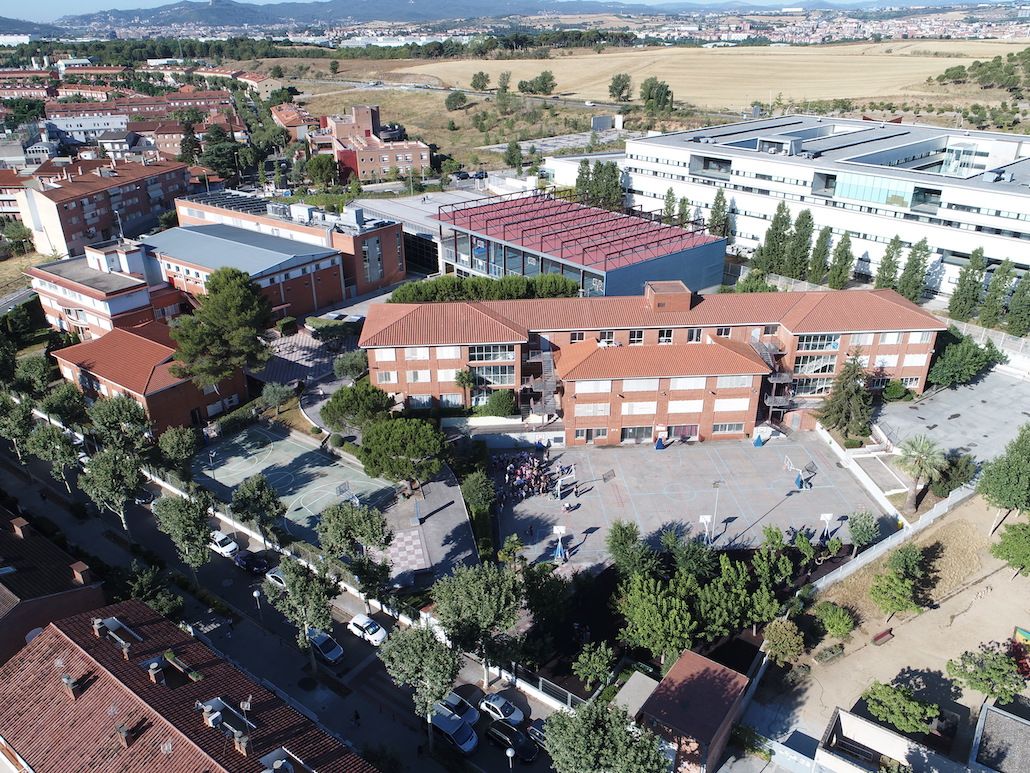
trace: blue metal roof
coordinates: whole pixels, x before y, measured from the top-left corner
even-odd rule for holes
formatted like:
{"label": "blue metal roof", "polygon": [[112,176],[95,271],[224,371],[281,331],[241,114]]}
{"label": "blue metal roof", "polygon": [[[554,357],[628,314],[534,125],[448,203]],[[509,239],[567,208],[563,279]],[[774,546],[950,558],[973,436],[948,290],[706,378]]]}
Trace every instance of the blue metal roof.
{"label": "blue metal roof", "polygon": [[214,271],[220,268],[231,267],[247,272],[253,278],[305,264],[320,258],[340,254],[337,250],[221,224],[208,224],[177,227],[150,236],[142,237],[141,241],[161,256],[182,261]]}

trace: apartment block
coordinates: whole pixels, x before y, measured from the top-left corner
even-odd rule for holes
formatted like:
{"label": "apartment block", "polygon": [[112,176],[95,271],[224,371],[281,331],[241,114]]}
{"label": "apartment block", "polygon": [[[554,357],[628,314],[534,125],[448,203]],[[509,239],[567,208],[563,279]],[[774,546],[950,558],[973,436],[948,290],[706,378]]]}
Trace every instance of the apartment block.
{"label": "apartment block", "polygon": [[897,234],[907,248],[925,238],[933,254],[925,282],[928,293],[951,294],[959,272],[975,249],[982,247],[991,268],[1010,258],[1021,275],[1030,265],[1030,140],[1021,135],[922,125],[797,115],[787,115],[629,140],[623,164],[631,204],[659,212],[668,189],[709,213],[717,189],[722,189],[730,209],[731,237],[740,250],[749,251],[761,242],[778,203],[787,202],[794,217],[803,209],[811,210],[817,231],[829,226],[836,240],[848,233],[856,259],[854,272],[857,278],[873,277],[889,241]]}
{"label": "apartment block", "polygon": [[402,225],[396,221],[369,216],[359,207],[347,207],[340,213],[330,213],[308,205],[291,205],[272,203],[260,198],[227,191],[185,196],[176,202],[179,223],[184,226],[216,223],[333,250],[340,254],[349,297],[360,295],[395,284],[405,277],[406,271]]}
{"label": "apartment block", "polygon": [[395,171],[403,176],[424,174],[430,169],[430,147],[421,141],[405,139],[399,127],[383,126],[380,121],[379,106],[354,106],[348,115],[319,117],[319,130],[308,132],[307,137],[312,154],[332,154],[340,165],[341,177],[355,176],[362,181],[374,181],[384,179]]}
{"label": "apartment block", "polygon": [[184,88],[184,90],[159,96],[136,96],[116,98],[101,102],[48,103],[46,107],[46,118],[50,120],[58,118],[123,115],[130,116],[134,115],[159,118],[166,117],[176,111],[191,108],[197,109],[203,113],[216,113],[225,110],[234,111],[234,106],[230,92],[225,90],[199,90]]}
{"label": "apartment block", "polygon": [[[375,304],[370,307],[359,345],[368,351],[371,381],[415,409],[483,404],[494,389],[513,389],[524,412],[562,417],[567,443],[609,444],[650,442],[660,437],[704,440],[713,437],[742,437],[752,433],[755,423],[769,419],[797,429],[831,388],[832,380],[851,354],[864,359],[871,389],[882,389],[890,379],[899,379],[916,392],[923,391],[937,334],[945,328],[935,317],[890,290],[700,295],[678,281],[647,282],[644,295],[422,304]],[[476,383],[469,396],[456,386],[457,372],[470,369]]]}
{"label": "apartment block", "polygon": [[73,256],[83,254],[86,245],[120,235],[133,236],[155,225],[160,214],[174,208],[174,199],[187,193],[188,173],[186,164],[168,161],[136,163],[112,160],[109,165],[78,174],[66,168],[64,177],[43,182],[37,180],[28,184],[16,195],[23,222],[32,231],[35,249],[43,255]]}

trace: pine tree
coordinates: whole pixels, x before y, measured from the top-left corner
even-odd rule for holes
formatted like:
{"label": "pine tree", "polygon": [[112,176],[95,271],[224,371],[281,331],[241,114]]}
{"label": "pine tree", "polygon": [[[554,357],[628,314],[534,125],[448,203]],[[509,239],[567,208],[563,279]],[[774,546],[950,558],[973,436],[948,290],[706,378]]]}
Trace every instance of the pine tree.
{"label": "pine tree", "polygon": [[664,200],[662,214],[662,220],[664,224],[671,225],[675,216],[676,212],[677,199],[673,188],[669,187],[665,195]]}
{"label": "pine tree", "polygon": [[794,222],[793,231],[787,244],[786,255],[783,268],[785,275],[795,279],[803,279],[807,272],[812,245],[812,239],[814,231],[814,222],[810,209],[805,209],[798,214]]}
{"label": "pine tree", "polygon": [[899,236],[895,235],[889,243],[879,264],[875,278],[875,289],[895,289],[897,284],[897,275],[900,264],[900,259],[902,244]]}
{"label": "pine tree", "polygon": [[844,289],[851,278],[854,261],[849,234],[845,233],[841,238],[834,249],[833,256],[828,272],[827,283],[831,289]]}
{"label": "pine tree", "polygon": [[977,248],[971,255],[968,262],[960,271],[957,282],[949,302],[949,316],[955,320],[966,321],[973,317],[978,307],[983,289],[983,282],[986,269],[986,263],[982,248]]}
{"label": "pine tree", "polygon": [[821,284],[827,274],[832,238],[832,230],[828,227],[824,227],[819,233],[812,251],[807,271],[807,281],[814,284]]}
{"label": "pine tree", "polygon": [[676,222],[681,227],[685,227],[690,220],[690,201],[685,197],[680,197],[677,205]]}
{"label": "pine tree", "polygon": [[790,210],[786,202],[781,201],[778,205],[775,213],[766,232],[760,252],[756,253],[751,265],[768,273],[783,274],[791,228]]}
{"label": "pine tree", "polygon": [[1030,331],[1030,275],[1025,274],[1016,286],[1009,303],[1009,310],[1007,316],[1008,332],[1015,336],[1026,336]]}
{"label": "pine tree", "polygon": [[728,237],[728,210],[724,192],[722,188],[717,188],[710,211],[709,222],[709,230],[712,235],[723,237]]}
{"label": "pine tree", "polygon": [[925,278],[929,260],[930,250],[925,237],[912,247],[907,258],[898,281],[897,291],[903,296],[913,302],[918,302],[922,296],[925,285]]}
{"label": "pine tree", "polygon": [[1014,275],[1014,267],[1011,261],[1006,259],[995,270],[991,279],[980,310],[979,317],[980,324],[986,327],[996,327],[1002,322],[1005,314],[1005,306],[1009,290],[1011,287]]}
{"label": "pine tree", "polygon": [[866,385],[867,375],[857,357],[852,356],[845,362],[834,382],[833,388],[825,400],[819,412],[819,421],[829,429],[836,429],[847,436],[864,437],[869,434],[872,411],[872,397]]}
{"label": "pine tree", "polygon": [[579,163],[575,185],[575,192],[582,197],[591,194],[591,167],[588,159],[583,158]]}

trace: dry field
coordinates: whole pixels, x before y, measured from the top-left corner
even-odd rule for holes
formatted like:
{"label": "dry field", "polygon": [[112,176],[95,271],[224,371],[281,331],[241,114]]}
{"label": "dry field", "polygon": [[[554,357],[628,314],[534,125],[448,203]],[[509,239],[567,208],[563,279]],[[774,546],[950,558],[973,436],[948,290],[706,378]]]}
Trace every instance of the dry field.
{"label": "dry field", "polygon": [[[920,40],[813,47],[752,47],[709,49],[693,48],[607,49],[601,54],[578,51],[570,56],[559,54],[548,60],[457,60],[428,63],[393,62],[393,69],[411,76],[432,77],[445,86],[468,87],[472,74],[479,70],[488,71],[494,83],[500,71],[511,70],[513,83],[550,68],[557,79],[557,91],[585,99],[605,100],[611,76],[621,71],[632,74],[635,89],[644,78],[654,75],[668,81],[678,99],[705,108],[739,109],[757,99],[766,101],[780,93],[792,100],[847,98],[862,100],[941,98],[940,90],[926,87],[925,80],[956,64],[1019,51],[1030,46],[1030,41],[936,41]],[[389,63],[375,62],[380,69]]]}
{"label": "dry field", "polygon": [[4,260],[0,260],[0,295],[16,292],[19,288],[29,286],[29,278],[21,272],[31,266],[46,262],[53,259],[34,252],[30,252],[24,255],[14,255]]}

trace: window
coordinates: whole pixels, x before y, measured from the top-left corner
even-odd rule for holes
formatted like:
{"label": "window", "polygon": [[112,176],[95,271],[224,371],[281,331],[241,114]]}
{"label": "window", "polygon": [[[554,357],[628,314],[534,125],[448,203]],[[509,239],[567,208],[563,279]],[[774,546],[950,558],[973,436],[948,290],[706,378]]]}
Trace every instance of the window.
{"label": "window", "polygon": [[879,368],[895,367],[898,362],[898,355],[894,354],[888,355],[884,354],[876,355],[874,367]]}
{"label": "window", "polygon": [[837,351],[839,348],[839,340],[840,336],[836,334],[815,334],[799,336],[798,343],[798,351],[813,351],[826,350]]}
{"label": "window", "polygon": [[687,328],[687,342],[699,342],[701,339],[701,328]]}
{"label": "window", "polygon": [[515,358],[514,344],[498,344],[496,345],[478,345],[469,347],[469,359],[471,362],[494,361],[513,361]]}
{"label": "window", "polygon": [[668,404],[668,413],[700,413],[703,409],[703,400],[670,400]]}
{"label": "window", "polygon": [[598,341],[614,342],[614,332],[609,330],[607,331],[599,331]]}
{"label": "window", "polygon": [[[803,355],[796,357],[794,371],[801,375],[811,375],[832,373],[836,370],[837,355]],[[859,357],[860,361],[864,355]]]}
{"label": "window", "polygon": [[629,345],[638,345],[643,343],[643,330],[629,330]]}
{"label": "window", "polygon": [[410,370],[406,372],[407,383],[425,383],[431,381],[431,371],[427,369],[423,370]]}
{"label": "window", "polygon": [[713,425],[712,430],[713,434],[729,434],[742,433],[744,429],[743,423],[717,423]]}
{"label": "window", "polygon": [[753,377],[749,375],[738,375],[736,376],[719,376],[716,383],[717,388],[746,388],[752,386],[753,381]]}
{"label": "window", "polygon": [[779,326],[778,324],[770,324],[764,326],[763,331],[763,335],[774,335],[778,332]]}
{"label": "window", "polygon": [[217,387],[213,385],[209,386],[204,386],[202,389],[202,394],[207,395],[217,392]]}
{"label": "window", "polygon": [[409,407],[414,408],[430,408],[432,405],[432,395],[410,395],[408,398]]}
{"label": "window", "polygon": [[703,390],[706,386],[706,377],[678,377],[670,379],[670,390]]}
{"label": "window", "polygon": [[857,355],[856,358],[857,360],[863,368],[868,368],[870,363],[870,359],[869,355],[863,355]]}
{"label": "window", "polygon": [[673,333],[672,329],[659,329],[658,334],[658,344],[671,344],[673,340]]}
{"label": "window", "polygon": [[651,425],[644,427],[623,427],[621,431],[621,442],[631,442],[635,443],[644,442],[649,442],[653,434]]}
{"label": "window", "polygon": [[437,380],[440,382],[456,382],[457,370],[455,369],[439,369],[437,372]]}
{"label": "window", "polygon": [[721,337],[729,337],[731,332],[731,327],[717,327],[715,332],[716,336]]}
{"label": "window", "polygon": [[460,359],[460,346],[443,346],[441,347],[436,347],[436,358],[439,360],[453,360]]}
{"label": "window", "polygon": [[570,343],[580,342],[584,341],[585,337],[584,332],[580,331],[570,333]]}
{"label": "window", "polygon": [[659,379],[623,379],[623,391],[629,392],[658,391]]}
{"label": "window", "polygon": [[404,350],[404,355],[406,360],[428,360],[430,356],[429,351],[429,347],[406,347]]}
{"label": "window", "polygon": [[904,358],[903,365],[907,367],[914,366],[922,366],[926,364],[928,355],[925,353],[920,354],[907,354]]}
{"label": "window", "polygon": [[575,381],[575,394],[581,394],[606,393],[611,393],[611,380],[591,380],[589,381]]}
{"label": "window", "polygon": [[610,413],[610,405],[607,403],[577,403],[574,410],[574,415],[578,417],[585,417],[608,416]]}
{"label": "window", "polygon": [[909,333],[909,343],[916,344],[924,344],[929,343],[932,334],[928,331],[921,331]]}
{"label": "window", "polygon": [[829,378],[816,378],[814,379],[801,379],[793,381],[794,394],[797,396],[814,395],[821,395],[828,394],[832,387],[833,380]]}
{"label": "window", "polygon": [[397,383],[397,375],[396,371],[379,371],[377,378],[377,383],[382,384],[393,384]]}
{"label": "window", "polygon": [[462,407],[464,403],[462,394],[442,394],[440,397],[441,405],[445,407]]}
{"label": "window", "polygon": [[876,377],[869,380],[869,389],[876,391],[877,390],[881,390],[885,388],[890,379],[889,377]]}
{"label": "window", "polygon": [[719,412],[742,411],[748,410],[750,403],[750,398],[724,398],[722,399],[716,399],[714,405],[714,411]]}
{"label": "window", "polygon": [[850,341],[852,346],[868,346],[873,344],[873,333],[856,333],[850,335]]}
{"label": "window", "polygon": [[920,377],[903,377],[901,381],[903,385],[909,388],[918,388],[921,380]]}
{"label": "window", "polygon": [[588,442],[593,442],[593,440],[607,437],[607,428],[591,428],[589,429],[577,429],[575,432],[575,436],[577,440],[584,440]]}
{"label": "window", "polygon": [[899,343],[900,339],[900,334],[896,332],[891,332],[889,333],[881,333],[879,339],[880,345],[895,345]]}
{"label": "window", "polygon": [[644,402],[624,402],[621,407],[621,411],[622,415],[652,415],[656,413],[657,405],[656,401],[646,401]]}
{"label": "window", "polygon": [[515,370],[514,366],[495,365],[478,367],[473,370],[477,382],[484,383],[495,386],[515,386]]}

